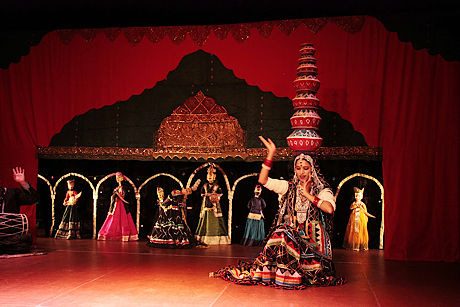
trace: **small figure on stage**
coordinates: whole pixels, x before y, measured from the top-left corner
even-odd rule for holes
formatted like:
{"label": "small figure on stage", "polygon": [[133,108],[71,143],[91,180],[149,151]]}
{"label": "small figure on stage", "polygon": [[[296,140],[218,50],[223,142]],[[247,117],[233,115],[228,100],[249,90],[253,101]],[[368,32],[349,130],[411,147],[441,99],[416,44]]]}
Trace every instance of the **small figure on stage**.
{"label": "small figure on stage", "polygon": [[77,210],[77,203],[82,193],[82,192],[77,193],[74,189],[75,185],[75,180],[70,178],[67,182],[68,191],[67,192],[63,204],[65,206],[65,210],[63,214],[61,222],[55,236],[56,239],[80,239],[80,223]]}
{"label": "small figure on stage", "polygon": [[122,183],[125,179],[124,175],[120,172],[116,172],[116,180],[119,185],[115,188],[111,197],[111,202],[107,217],[98,234],[98,240],[110,240],[133,241],[138,240],[138,233],[130,213],[129,210],[128,203],[125,199],[125,192]]}
{"label": "small figure on stage", "polygon": [[220,201],[222,195],[222,190],[216,181],[216,169],[211,165],[207,170],[207,180],[208,182],[203,185],[201,190],[202,202],[200,213],[200,217],[196,232],[196,238],[200,241],[210,245],[227,244],[231,244],[230,239],[228,235],[226,223],[223,217]]}
{"label": "small figure on stage", "polygon": [[173,190],[165,200],[163,188],[157,186],[157,203],[159,206],[159,212],[158,217],[154,224],[152,232],[148,238],[149,240],[147,245],[151,247],[168,248],[191,248],[198,245],[205,245],[197,240],[192,233],[186,221],[186,201],[188,195],[197,190],[200,180],[198,180],[192,187],[180,190]]}
{"label": "small figure on stage", "polygon": [[25,180],[25,171],[20,167],[13,168],[13,180],[19,184],[22,188],[7,188],[0,185],[0,254],[22,254],[30,252],[33,240],[31,235],[28,232],[28,221],[25,214],[20,214],[20,206],[28,206],[38,202],[39,197],[37,191]]}
{"label": "small figure on stage", "polygon": [[355,197],[355,201],[351,205],[350,210],[352,210],[349,219],[347,226],[343,244],[343,247],[347,249],[352,249],[355,251],[368,250],[368,244],[369,238],[367,226],[368,221],[368,217],[374,218],[376,217],[367,212],[366,204],[362,201],[363,197],[364,189],[360,189],[354,186]]}
{"label": "small figure on stage", "polygon": [[241,244],[248,246],[258,246],[263,245],[263,241],[265,237],[265,230],[263,210],[266,206],[265,200],[259,196],[262,192],[262,188],[260,185],[256,185],[254,191],[254,197],[250,199],[247,205],[249,212],[246,223],[245,231],[243,237]]}

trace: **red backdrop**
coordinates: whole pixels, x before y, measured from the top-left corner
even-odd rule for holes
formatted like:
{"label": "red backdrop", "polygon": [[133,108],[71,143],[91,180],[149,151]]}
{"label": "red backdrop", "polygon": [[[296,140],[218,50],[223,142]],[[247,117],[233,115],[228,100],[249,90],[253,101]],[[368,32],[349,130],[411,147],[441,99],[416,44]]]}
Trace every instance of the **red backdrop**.
{"label": "red backdrop", "polygon": [[[356,33],[345,31],[335,23],[329,22],[317,32],[301,24],[291,32],[267,22],[266,32],[242,25],[239,31],[227,35],[192,27],[205,39],[203,45],[187,36],[178,37],[165,30],[166,37],[130,37],[116,31],[80,31],[84,36],[68,31],[66,44],[57,32],[51,32],[17,64],[13,64],[6,70],[0,70],[1,157],[0,178],[8,185],[12,184],[11,168],[18,165],[24,166],[29,180],[35,187],[38,164],[35,154],[35,146],[47,146],[52,136],[76,115],[123,100],[154,86],[176,67],[183,56],[199,49],[217,55],[226,67],[233,70],[236,76],[277,96],[293,98],[295,94],[292,82],[295,78],[300,43],[311,42],[316,46],[321,87],[318,93],[323,108],[337,112],[363,134],[369,146],[382,146],[385,195],[385,255],[386,259],[442,261],[460,261],[459,151],[460,63],[444,61],[440,56],[429,55],[425,50],[414,50],[411,44],[400,42],[395,33],[388,32],[378,20],[367,17],[362,28]],[[35,211],[32,207],[27,213],[34,225]]]}

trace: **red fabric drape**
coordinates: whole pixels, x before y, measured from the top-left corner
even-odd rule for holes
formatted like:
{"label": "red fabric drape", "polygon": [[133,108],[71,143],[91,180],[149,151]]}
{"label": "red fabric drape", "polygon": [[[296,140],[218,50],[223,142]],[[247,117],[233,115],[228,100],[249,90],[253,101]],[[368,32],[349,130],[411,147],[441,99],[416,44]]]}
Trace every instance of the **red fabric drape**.
{"label": "red fabric drape", "polygon": [[295,78],[300,43],[311,42],[316,46],[321,87],[318,94],[323,108],[338,113],[364,135],[369,145],[383,147],[384,156],[385,218],[385,255],[387,259],[442,261],[459,261],[460,257],[459,154],[460,63],[447,62],[439,56],[431,56],[424,50],[415,51],[410,44],[400,42],[395,33],[388,32],[378,20],[368,17],[359,33],[350,33],[330,22],[316,33],[301,24],[290,33],[283,33],[277,26],[263,36],[255,28],[249,28],[249,36],[245,41],[237,40],[231,35],[219,37],[212,33],[199,45],[188,36],[175,43],[167,36],[155,42],[144,37],[137,45],[131,45],[123,35],[118,35],[113,41],[98,30],[86,41],[77,34],[65,45],[56,32],[49,33],[20,63],[11,65],[9,69],[0,71],[1,126],[0,143],[2,150],[0,177],[6,183],[11,184],[11,167],[23,165],[32,184],[36,185],[37,165],[35,146],[47,146],[52,136],[76,115],[123,100],[154,86],[176,67],[183,56],[200,49],[217,55],[224,65],[250,84],[281,97],[293,98],[295,94],[292,82]]}

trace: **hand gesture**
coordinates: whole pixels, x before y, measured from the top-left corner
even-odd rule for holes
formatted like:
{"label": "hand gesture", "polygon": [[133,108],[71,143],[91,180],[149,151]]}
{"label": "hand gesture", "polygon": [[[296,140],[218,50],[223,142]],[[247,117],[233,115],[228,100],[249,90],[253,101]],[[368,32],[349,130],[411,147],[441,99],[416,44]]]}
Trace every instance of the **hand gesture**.
{"label": "hand gesture", "polygon": [[64,205],[71,206],[72,206],[76,204],[77,199],[73,196],[71,196],[68,200],[66,204]]}
{"label": "hand gesture", "polygon": [[373,218],[377,218],[375,216],[369,213],[365,214],[369,217]]}
{"label": "hand gesture", "polygon": [[307,191],[309,194],[313,183],[313,176],[312,178],[311,173],[308,179],[305,184],[306,193]]}
{"label": "hand gesture", "polygon": [[276,146],[273,141],[269,138],[265,139],[264,137],[260,136],[259,137],[259,138],[267,149],[268,153],[267,152],[267,157],[271,159],[274,155],[276,151]]}
{"label": "hand gesture", "polygon": [[191,188],[193,191],[196,191],[198,187],[201,182],[201,179],[198,179]]}
{"label": "hand gesture", "polygon": [[73,205],[72,206],[76,204],[78,200],[82,193],[81,191],[80,193],[79,193],[75,195],[70,197],[69,201],[69,205]]}
{"label": "hand gesture", "polygon": [[17,168],[13,168],[13,180],[18,183],[22,185],[23,184],[27,181],[25,181],[24,169],[23,169],[20,167],[15,167]]}
{"label": "hand gesture", "polygon": [[125,200],[123,196],[117,191],[115,193],[121,201],[125,203],[125,204],[129,204],[129,202]]}
{"label": "hand gesture", "polygon": [[223,194],[212,193],[208,194],[209,196],[209,200],[214,204],[219,203],[220,199],[222,195]]}

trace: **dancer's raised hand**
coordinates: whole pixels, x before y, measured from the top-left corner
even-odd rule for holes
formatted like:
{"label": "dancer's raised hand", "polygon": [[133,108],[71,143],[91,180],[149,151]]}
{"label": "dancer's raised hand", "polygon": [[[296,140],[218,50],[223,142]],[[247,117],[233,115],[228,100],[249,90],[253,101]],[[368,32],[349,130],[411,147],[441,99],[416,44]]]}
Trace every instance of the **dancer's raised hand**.
{"label": "dancer's raised hand", "polygon": [[267,149],[267,159],[268,159],[272,160],[275,154],[276,150],[276,146],[273,141],[269,138],[265,139],[264,137],[260,136],[259,137],[259,138]]}

